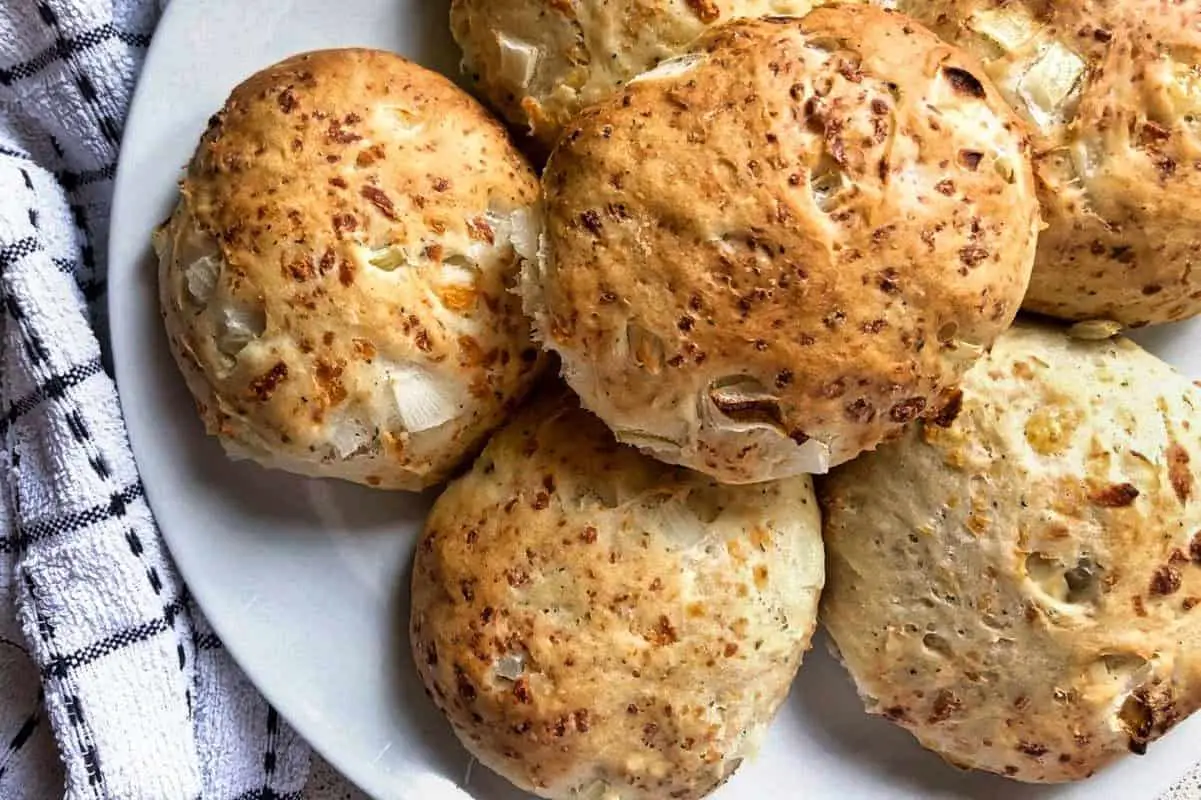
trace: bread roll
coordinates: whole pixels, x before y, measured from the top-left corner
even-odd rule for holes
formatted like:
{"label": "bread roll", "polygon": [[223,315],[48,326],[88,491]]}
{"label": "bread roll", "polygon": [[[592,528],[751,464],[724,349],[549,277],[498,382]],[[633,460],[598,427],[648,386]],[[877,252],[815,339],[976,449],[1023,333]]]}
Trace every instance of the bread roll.
{"label": "bread roll", "polygon": [[664,465],[616,443],[607,429],[564,394],[533,405],[494,437],[470,473],[454,481],[434,506],[416,556],[412,588],[411,634],[414,658],[428,691],[474,757],[525,790],[546,798],[647,800],[700,798],[722,783],[756,747],[788,690],[812,634],[824,570],[817,509],[808,477],[750,487],[724,487],[696,473]]}
{"label": "bread roll", "polygon": [[1027,284],[1039,222],[1026,140],[1018,122],[972,60],[900,14],[861,5],[817,9],[802,20],[778,18],[730,23],[701,38],[695,51],[635,79],[622,93],[581,113],[555,151],[543,177],[548,214],[539,267],[528,263],[522,289],[540,339],[562,356],[566,380],[622,440],[730,483],[752,482],[812,471],[844,462],[941,406],[941,395],[1013,319]]}
{"label": "bread roll", "polygon": [[1201,312],[1201,270],[1193,274],[1201,244],[1201,26],[1201,2],[1058,0],[900,0],[898,5],[934,26],[937,32],[980,56],[990,77],[1030,125],[1037,154],[1036,171],[1048,229],[1042,236],[1026,308],[1067,319],[1112,319],[1131,327],[1183,319]]}
{"label": "bread roll", "polygon": [[871,712],[889,717],[953,763],[1039,783],[1082,779],[1131,750],[1137,753],[1201,705],[1201,505],[1196,481],[1201,445],[1196,425],[1201,389],[1126,339],[1080,342],[1049,326],[1020,325],[966,376],[961,399],[940,418],[919,424],[903,438],[832,473],[821,487],[830,573],[822,617]]}
{"label": "bread roll", "polygon": [[454,0],[451,9],[451,28],[464,53],[464,68],[491,103],[516,125],[527,129],[546,146],[553,145],[566,124],[581,108],[611,95],[627,80],[680,53],[708,27],[740,17],[756,17],[768,14],[803,15],[821,2],[812,0],[543,0]]}
{"label": "bread roll", "polygon": [[529,386],[542,362],[511,289],[522,259],[534,256],[539,207],[537,178],[510,144],[503,130],[478,104],[444,78],[391,54],[365,50],[333,50],[297,56],[258,73],[234,90],[222,111],[213,117],[181,185],[181,199],[170,221],[155,234],[160,261],[160,298],[171,345],[207,427],[232,455],[306,475],[341,478],[386,488],[419,489],[441,480],[471,451]]}

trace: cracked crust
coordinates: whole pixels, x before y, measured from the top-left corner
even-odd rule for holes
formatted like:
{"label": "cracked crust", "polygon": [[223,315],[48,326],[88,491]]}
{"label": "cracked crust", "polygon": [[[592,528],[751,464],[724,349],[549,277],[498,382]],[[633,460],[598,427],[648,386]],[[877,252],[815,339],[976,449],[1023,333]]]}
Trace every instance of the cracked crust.
{"label": "cracked crust", "polygon": [[966,376],[957,416],[916,426],[905,437],[832,473],[819,487],[830,573],[821,615],[871,712],[889,717],[953,763],[1035,783],[1085,778],[1129,751],[1138,752],[1201,705],[1201,556],[1201,507],[1196,487],[1201,441],[1195,426],[1201,393],[1191,382],[1128,340],[1082,342],[1056,328],[1020,323]]}
{"label": "cracked crust", "polygon": [[[938,33],[974,52],[1014,107],[1032,123],[1040,197],[1049,226],[1040,239],[1038,258],[1025,308],[1068,319],[1108,318],[1132,327],[1180,320],[1201,312],[1201,271],[1194,273],[1201,249],[1201,23],[1201,2],[1062,0],[902,0],[898,6],[933,25]],[[1051,100],[1066,92],[1059,106],[1048,113],[1046,100],[1029,77],[1055,73],[1038,66],[1049,52],[1058,63],[1082,70],[1081,77],[1051,91]],[[1000,14],[1022,22],[1006,29],[989,22]]]}
{"label": "cracked crust", "polygon": [[778,18],[731,23],[700,39],[696,51],[635,79],[619,94],[581,113],[558,146],[543,177],[548,212],[539,270],[527,269],[522,288],[539,337],[562,356],[566,380],[623,440],[727,482],[753,482],[840,464],[944,405],[944,392],[1013,319],[1027,285],[1039,221],[1024,129],[983,75],[979,64],[901,15],[859,5],[817,9],[802,20]]}
{"label": "cracked crust", "polygon": [[208,429],[235,455],[307,475],[342,478],[385,488],[419,489],[441,480],[471,452],[531,383],[542,361],[511,289],[522,257],[534,255],[538,188],[535,176],[485,110],[447,80],[394,55],[370,50],[332,50],[300,55],[258,73],[235,89],[222,110],[213,117],[181,185],[181,199],[170,221],[155,235],[160,261],[160,297],[171,345]]}
{"label": "cracked crust", "polygon": [[411,637],[415,662],[428,691],[467,748],[483,763],[520,787],[544,797],[644,800],[701,798],[722,783],[755,748],[789,689],[811,635],[825,570],[816,502],[807,476],[750,487],[722,486],[698,474],[663,464],[616,443],[605,426],[564,391],[532,405],[493,438],[470,472],[452,483],[433,508],[416,555],[412,589]]}

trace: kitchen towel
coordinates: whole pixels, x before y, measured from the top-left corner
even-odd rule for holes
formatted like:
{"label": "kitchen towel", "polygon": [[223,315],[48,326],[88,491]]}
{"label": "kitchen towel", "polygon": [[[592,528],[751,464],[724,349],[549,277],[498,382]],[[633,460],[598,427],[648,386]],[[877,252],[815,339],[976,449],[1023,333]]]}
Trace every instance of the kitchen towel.
{"label": "kitchen towel", "polygon": [[102,352],[109,207],[122,127],[134,84],[162,4],[149,0],[0,0],[0,453],[0,798],[159,800],[241,800],[298,797],[308,770],[309,750],[241,675],[189,598],[155,527],[128,444],[106,355]]}

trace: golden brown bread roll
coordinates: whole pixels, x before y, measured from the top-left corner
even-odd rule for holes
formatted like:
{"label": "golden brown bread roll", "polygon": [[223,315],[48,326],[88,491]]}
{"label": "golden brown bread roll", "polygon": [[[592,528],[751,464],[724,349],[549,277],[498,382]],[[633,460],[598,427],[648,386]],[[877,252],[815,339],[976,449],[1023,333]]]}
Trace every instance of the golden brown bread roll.
{"label": "golden brown bread roll", "polygon": [[694,53],[665,63],[580,115],[555,150],[543,178],[548,212],[539,265],[528,264],[521,289],[541,340],[561,355],[567,381],[623,441],[730,482],[749,482],[824,469],[846,461],[941,406],[941,395],[1012,320],[1027,285],[1039,222],[1026,139],[1019,122],[985,78],[979,64],[904,16],[868,6],[821,7],[801,20],[778,18],[730,23],[705,35]]}
{"label": "golden brown bread roll", "polygon": [[938,33],[978,55],[1004,95],[1030,124],[1037,153],[1036,173],[1048,228],[1043,235],[1026,305],[1029,310],[1070,319],[1107,318],[1131,327],[1184,319],[1201,311],[1201,269],[1194,273],[1201,247],[1201,24],[1201,2],[1140,0],[900,0],[898,6],[933,26]]}
{"label": "golden brown bread roll", "polygon": [[811,637],[824,570],[816,502],[807,476],[749,487],[721,486],[699,474],[665,465],[616,443],[607,429],[565,393],[533,405],[494,437],[469,473],[453,482],[435,505],[418,549],[413,575],[411,628],[413,653],[425,686],[475,758],[522,788],[547,798],[647,800],[700,798],[724,781],[753,752],[786,694]]}
{"label": "golden brown bread roll", "polygon": [[511,289],[522,258],[534,256],[539,205],[536,177],[481,106],[444,78],[387,52],[339,49],[302,55],[268,68],[238,86],[210,124],[182,183],[180,204],[155,239],[160,258],[160,297],[172,348],[208,428],[231,454],[306,475],[336,477],[387,488],[418,489],[440,481],[472,450],[528,387],[542,362]]}
{"label": "golden brown bread roll", "polygon": [[1196,480],[1201,448],[1197,418],[1201,389],[1126,339],[1079,342],[1058,329],[1019,323],[966,376],[956,413],[916,425],[904,438],[835,471],[820,485],[830,574],[821,615],[871,712],[886,715],[952,762],[1031,782],[1083,779],[1125,753],[1143,749],[1201,705],[1201,497]]}
{"label": "golden brown bread roll", "polygon": [[451,28],[464,53],[464,68],[491,103],[516,125],[528,129],[543,145],[552,146],[567,123],[580,109],[613,93],[627,80],[680,53],[709,26],[739,18],[767,15],[803,15],[819,4],[813,0],[529,0],[454,0],[451,9]]}

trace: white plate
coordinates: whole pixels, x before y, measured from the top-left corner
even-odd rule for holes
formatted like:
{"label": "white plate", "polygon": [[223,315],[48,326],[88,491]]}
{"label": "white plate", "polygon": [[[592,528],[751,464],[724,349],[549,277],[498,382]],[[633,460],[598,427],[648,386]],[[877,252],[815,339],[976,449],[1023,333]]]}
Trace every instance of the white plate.
{"label": "white plate", "polygon": [[[174,0],[156,34],[129,121],[117,181],[110,255],[111,324],[118,382],[131,438],[149,500],[181,570],[226,645],[271,702],[334,765],[376,798],[509,800],[523,796],[481,767],[470,771],[468,758],[424,695],[410,663],[407,640],[408,570],[411,548],[430,500],[296,478],[227,461],[216,444],[206,439],[166,348],[157,308],[149,235],[175,200],[175,182],[207,120],[235,84],[252,72],[297,51],[340,45],[382,46],[454,75],[458,54],[446,30],[446,0]],[[907,734],[863,712],[849,681],[818,641],[758,760],[747,764],[717,796],[721,800],[759,800],[764,797],[863,798],[1153,798],[1197,758],[1201,719],[1182,726],[1140,758],[1130,758],[1084,785],[1064,788],[1026,787],[990,776],[961,774],[919,748]],[[1201,331],[1156,332],[1157,348],[1193,375],[1201,374],[1201,352],[1187,346]]]}

